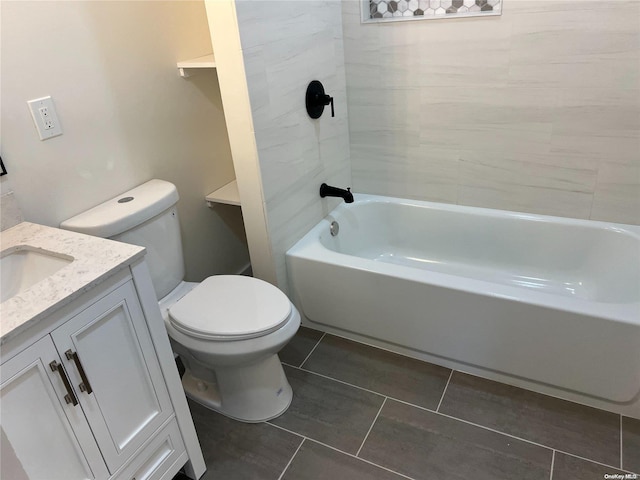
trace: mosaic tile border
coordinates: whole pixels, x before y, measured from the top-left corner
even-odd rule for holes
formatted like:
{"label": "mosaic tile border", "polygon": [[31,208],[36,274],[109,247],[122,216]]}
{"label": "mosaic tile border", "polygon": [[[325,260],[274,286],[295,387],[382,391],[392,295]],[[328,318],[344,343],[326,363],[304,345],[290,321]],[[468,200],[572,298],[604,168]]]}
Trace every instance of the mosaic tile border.
{"label": "mosaic tile border", "polygon": [[372,22],[407,20],[451,18],[475,16],[492,16],[501,14],[502,0],[362,0],[364,9],[363,22],[367,23]]}

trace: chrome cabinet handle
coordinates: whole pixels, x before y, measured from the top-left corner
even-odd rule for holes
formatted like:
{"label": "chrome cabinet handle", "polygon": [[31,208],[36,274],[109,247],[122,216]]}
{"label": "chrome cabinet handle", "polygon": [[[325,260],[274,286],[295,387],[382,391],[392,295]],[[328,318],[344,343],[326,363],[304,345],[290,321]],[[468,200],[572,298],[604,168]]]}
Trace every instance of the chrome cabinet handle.
{"label": "chrome cabinet handle", "polygon": [[65,357],[69,360],[73,360],[79,372],[82,381],[79,385],[80,390],[89,394],[93,392],[92,388],[84,370],[76,351],[75,353],[70,349],[65,352]]}
{"label": "chrome cabinet handle", "polygon": [[61,364],[57,363],[54,359],[49,365],[52,371],[57,371],[58,372],[67,391],[67,393],[64,397],[67,404],[72,403],[74,407],[78,405],[78,401],[72,389],[71,385],[63,368]]}

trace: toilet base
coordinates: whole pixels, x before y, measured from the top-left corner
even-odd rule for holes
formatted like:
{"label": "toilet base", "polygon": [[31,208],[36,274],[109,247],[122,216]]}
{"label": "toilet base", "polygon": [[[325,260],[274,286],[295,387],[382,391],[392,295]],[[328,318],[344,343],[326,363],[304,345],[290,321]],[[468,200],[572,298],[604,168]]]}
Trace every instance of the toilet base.
{"label": "toilet base", "polygon": [[[233,419],[248,423],[257,423],[264,422],[277,417],[284,413],[291,403],[293,395],[292,390],[286,378],[279,359],[277,355],[273,355],[262,361],[251,365],[231,367],[219,367],[215,369],[215,380],[209,375],[196,376],[188,367],[181,379],[186,396],[198,403]],[[200,377],[207,377],[206,381]]]}

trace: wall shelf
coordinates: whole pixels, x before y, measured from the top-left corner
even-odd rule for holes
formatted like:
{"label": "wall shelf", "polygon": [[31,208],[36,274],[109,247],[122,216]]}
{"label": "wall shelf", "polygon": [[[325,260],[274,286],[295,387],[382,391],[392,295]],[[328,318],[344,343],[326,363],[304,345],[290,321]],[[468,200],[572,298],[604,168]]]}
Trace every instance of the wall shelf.
{"label": "wall shelf", "polygon": [[178,70],[181,77],[186,78],[197,73],[199,69],[215,69],[216,67],[215,59],[213,54],[203,56],[178,62],[177,65]]}
{"label": "wall shelf", "polygon": [[209,206],[212,207],[216,203],[220,203],[238,206],[241,206],[237,183],[238,182],[234,180],[229,183],[209,194],[205,198]]}

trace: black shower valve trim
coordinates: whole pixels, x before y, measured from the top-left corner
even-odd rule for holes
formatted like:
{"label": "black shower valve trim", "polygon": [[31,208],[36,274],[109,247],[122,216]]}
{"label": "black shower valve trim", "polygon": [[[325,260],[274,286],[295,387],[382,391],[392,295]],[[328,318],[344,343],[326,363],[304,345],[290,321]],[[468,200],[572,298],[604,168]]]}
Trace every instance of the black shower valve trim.
{"label": "black shower valve trim", "polygon": [[331,116],[335,118],[334,101],[333,97],[325,93],[324,87],[321,82],[317,80],[314,80],[308,84],[305,99],[305,103],[308,114],[311,118],[316,119],[320,117],[324,111],[324,107],[330,104],[331,106]]}

